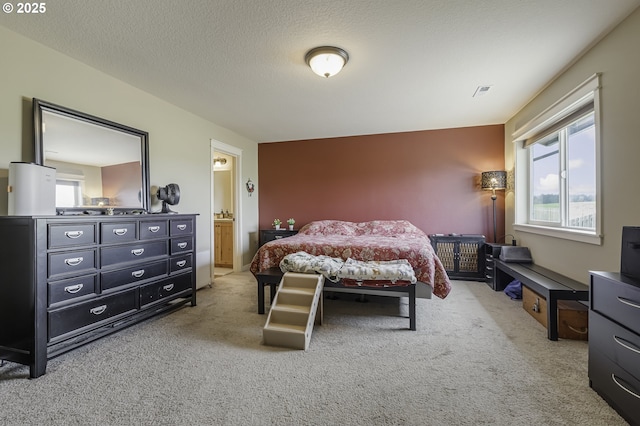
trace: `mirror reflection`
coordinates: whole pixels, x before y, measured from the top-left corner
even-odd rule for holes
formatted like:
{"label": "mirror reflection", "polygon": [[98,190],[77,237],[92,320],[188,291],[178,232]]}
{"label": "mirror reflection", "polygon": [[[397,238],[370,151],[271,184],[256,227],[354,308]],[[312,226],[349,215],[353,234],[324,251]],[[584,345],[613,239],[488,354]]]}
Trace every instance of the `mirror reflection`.
{"label": "mirror reflection", "polygon": [[36,138],[40,134],[40,143],[36,143],[36,153],[40,155],[38,163],[56,168],[56,208],[60,211],[71,209],[148,209],[148,191],[146,167],[146,133],[57,106],[34,100],[36,122]]}

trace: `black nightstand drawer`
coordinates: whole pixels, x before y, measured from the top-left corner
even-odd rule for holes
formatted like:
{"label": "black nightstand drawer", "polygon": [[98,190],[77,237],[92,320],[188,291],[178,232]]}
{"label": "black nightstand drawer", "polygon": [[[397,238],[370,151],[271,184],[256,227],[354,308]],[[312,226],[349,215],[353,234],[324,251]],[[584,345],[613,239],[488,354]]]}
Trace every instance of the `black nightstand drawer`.
{"label": "black nightstand drawer", "polygon": [[599,351],[595,350],[589,350],[589,376],[591,387],[607,400],[630,424],[640,424],[640,410],[637,408],[640,404],[640,381],[621,368]]}
{"label": "black nightstand drawer", "polygon": [[590,349],[599,351],[612,361],[619,365],[640,381],[640,336],[628,330],[605,318],[594,311],[590,311],[589,319]]}
{"label": "black nightstand drawer", "polygon": [[298,230],[281,229],[279,230],[272,229],[268,230],[260,230],[260,240],[259,242],[260,246],[268,242],[278,239],[289,237],[297,234]]}
{"label": "black nightstand drawer", "polygon": [[135,301],[136,288],[127,292],[116,294],[91,300],[80,304],[52,311],[48,314],[49,322],[49,340],[53,339],[57,337],[73,331],[79,330],[90,325],[96,324],[118,315],[136,310],[136,299]]}
{"label": "black nightstand drawer", "polygon": [[633,330],[638,328],[638,321],[640,317],[640,287],[625,284],[625,283],[600,277],[592,277],[591,286],[591,299],[592,309],[628,328]]}

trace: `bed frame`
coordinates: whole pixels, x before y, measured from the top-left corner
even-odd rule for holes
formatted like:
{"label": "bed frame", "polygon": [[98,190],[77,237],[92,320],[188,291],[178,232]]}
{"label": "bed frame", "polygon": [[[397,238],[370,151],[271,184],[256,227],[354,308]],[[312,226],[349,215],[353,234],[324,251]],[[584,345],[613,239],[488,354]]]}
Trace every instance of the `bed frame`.
{"label": "bed frame", "polygon": [[[416,299],[417,293],[421,293],[418,297],[431,298],[431,293],[427,290],[425,291],[423,287],[430,289],[428,285],[421,283],[412,284],[405,286],[377,287],[365,286],[344,286],[340,282],[335,283],[325,279],[324,288],[324,292],[336,292],[384,296],[397,297],[408,297],[409,301],[409,310],[410,330],[416,331]],[[265,286],[270,286],[270,300],[274,300],[277,288],[284,274],[279,267],[272,267],[256,274],[258,295],[258,314],[265,314]],[[417,284],[421,285],[417,291]]]}

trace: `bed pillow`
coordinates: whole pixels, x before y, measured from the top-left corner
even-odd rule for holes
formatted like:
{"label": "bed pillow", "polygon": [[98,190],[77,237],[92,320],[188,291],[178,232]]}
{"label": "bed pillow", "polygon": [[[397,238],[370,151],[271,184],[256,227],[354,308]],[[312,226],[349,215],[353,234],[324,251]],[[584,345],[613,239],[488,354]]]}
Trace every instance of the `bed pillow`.
{"label": "bed pillow", "polygon": [[305,225],[299,230],[298,234],[309,235],[339,235],[352,236],[356,235],[356,228],[355,223],[351,222],[335,220],[324,220],[322,221],[315,221]]}
{"label": "bed pillow", "polygon": [[378,220],[374,221],[356,223],[357,235],[372,235],[391,236],[424,235],[424,233],[409,221],[403,220]]}

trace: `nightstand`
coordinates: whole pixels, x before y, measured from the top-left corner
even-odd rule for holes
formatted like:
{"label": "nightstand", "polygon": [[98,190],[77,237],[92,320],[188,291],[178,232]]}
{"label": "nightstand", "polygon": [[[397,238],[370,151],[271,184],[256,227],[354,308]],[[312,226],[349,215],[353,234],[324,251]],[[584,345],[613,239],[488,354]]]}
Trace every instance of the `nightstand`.
{"label": "nightstand", "polygon": [[485,281],[484,252],[485,238],[483,235],[455,234],[444,235],[440,234],[430,234],[429,238],[437,256],[441,261],[450,278],[466,280]]}
{"label": "nightstand", "polygon": [[299,230],[279,229],[280,230],[272,229],[268,229],[264,230],[260,230],[259,241],[259,247],[266,243],[274,240],[292,236],[297,234]]}
{"label": "nightstand", "polygon": [[484,276],[487,284],[494,290],[498,291],[496,281],[495,260],[499,258],[501,250],[506,244],[486,243],[484,247],[485,265],[485,274]]}

